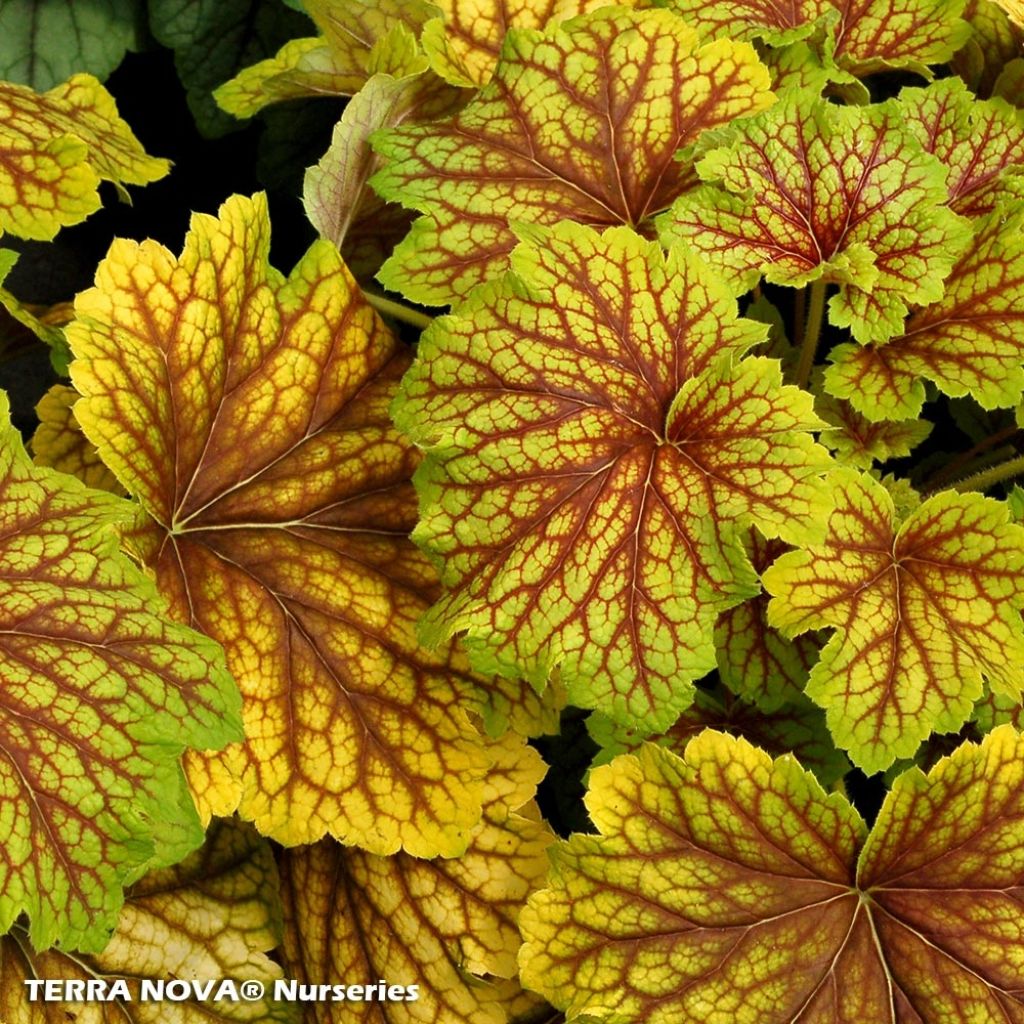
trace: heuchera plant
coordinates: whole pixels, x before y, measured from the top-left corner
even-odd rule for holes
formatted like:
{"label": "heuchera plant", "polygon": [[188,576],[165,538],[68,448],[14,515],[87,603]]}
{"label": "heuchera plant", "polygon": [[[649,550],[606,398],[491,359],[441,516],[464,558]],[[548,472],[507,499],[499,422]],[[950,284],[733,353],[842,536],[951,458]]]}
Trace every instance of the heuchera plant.
{"label": "heuchera plant", "polygon": [[[68,44],[58,57],[13,14],[0,13],[0,234],[0,346],[47,346],[56,383],[13,380],[12,399],[37,403],[28,455],[4,395],[0,408],[0,1023],[52,1024],[28,979],[123,980],[131,997],[59,1008],[75,1020],[358,1024],[1003,1024],[1024,1022],[1024,504],[1024,248],[1024,10],[1018,0],[815,0],[779,8],[750,1],[334,0],[177,5],[157,0],[49,10]],[[100,209],[104,190],[146,185],[176,171],[140,144],[101,82],[146,29],[172,50],[197,125],[211,136],[278,103],[341,112],[304,180],[305,220],[256,191],[194,214],[177,254],[155,240],[112,239],[90,286],[49,307],[23,300],[19,260]],[[260,981],[260,998],[134,1005],[146,980]],[[297,233],[316,238],[286,275],[271,265],[271,225]],[[289,127],[292,159],[310,139],[303,114]]]}

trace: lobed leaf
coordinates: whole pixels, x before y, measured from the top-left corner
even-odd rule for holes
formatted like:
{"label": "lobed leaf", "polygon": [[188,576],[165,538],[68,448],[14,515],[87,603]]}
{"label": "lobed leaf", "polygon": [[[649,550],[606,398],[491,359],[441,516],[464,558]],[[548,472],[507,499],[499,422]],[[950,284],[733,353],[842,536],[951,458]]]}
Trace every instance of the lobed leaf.
{"label": "lobed leaf", "polygon": [[904,68],[928,75],[927,65],[945,63],[968,38],[971,28],[959,17],[964,13],[965,0],[911,0],[896,7],[886,0],[799,0],[793,4],[779,5],[756,0],[730,0],[726,3],[707,4],[698,0],[669,0],[669,6],[695,23],[706,36],[758,39],[773,47],[781,47],[813,35],[826,35],[828,53],[840,66],[862,76],[888,68]]}
{"label": "lobed leaf", "polygon": [[97,287],[79,296],[68,336],[73,352],[72,379],[83,397],[75,415],[109,467],[150,516],[148,535],[137,542],[176,614],[221,641],[244,697],[245,743],[216,758],[190,758],[187,769],[204,815],[238,812],[281,843],[310,842],[328,833],[380,853],[458,854],[479,814],[484,751],[459,697],[476,684],[460,654],[448,648],[427,653],[414,640],[414,624],[436,592],[432,569],[407,539],[417,509],[409,476],[417,459],[388,421],[387,408],[408,358],[365,301],[330,242],[315,242],[287,280],[268,264],[269,226],[265,197],[228,199],[217,218],[195,214],[180,258],[153,242],[116,241],[97,272]]}
{"label": "lobed leaf", "polygon": [[873,422],[920,416],[925,396],[924,379],[931,380],[948,396],[970,396],[986,409],[1016,406],[1024,392],[1024,250],[1019,243],[1024,226],[1024,206],[1007,211],[998,211],[981,220],[969,246],[949,275],[942,299],[912,313],[903,326],[901,333],[886,344],[861,346],[846,344],[836,346],[828,356],[832,365],[825,371],[825,384],[830,392],[849,401],[855,410]]}
{"label": "lobed leaf", "polygon": [[461,1024],[506,1024],[505,1006],[516,1000],[517,985],[492,982],[514,978],[520,938],[515,923],[528,895],[540,885],[548,868],[547,849],[554,838],[531,800],[545,767],[535,751],[510,737],[492,747],[494,762],[485,784],[484,813],[465,854],[457,860],[421,861],[401,853],[385,859],[327,841],[286,852],[282,860],[286,926],[283,958],[288,976],[307,984],[376,983],[377,979],[419,987],[417,1000],[386,1001],[376,997],[359,1004],[323,1003],[310,1016],[318,1024],[353,1024],[358,1021],[386,1021],[402,1024],[424,1021],[457,1021]]}
{"label": "lobed leaf", "polygon": [[79,397],[73,388],[57,383],[51,387],[36,406],[36,412],[39,423],[31,441],[31,450],[36,465],[49,467],[74,476],[90,487],[120,495],[124,495],[124,490],[103,462],[96,449],[83,434],[73,414],[73,406]]}
{"label": "lobed leaf", "polygon": [[[92,955],[52,950],[41,954],[33,949],[21,925],[0,941],[0,1019],[21,1024],[54,1024],[56,1007],[62,1018],[84,1024],[216,1024],[223,1022],[251,1022],[255,1024],[295,1024],[299,1007],[263,999],[255,1001],[140,1000],[141,980],[261,981],[270,994],[275,980],[282,977],[282,968],[266,955],[282,940],[282,911],[278,875],[271,846],[249,827],[229,820],[212,823],[204,846],[175,868],[151,871],[129,890],[119,920],[108,946]],[[29,1000],[28,979],[125,981],[130,1000],[58,1004]]]}
{"label": "lobed leaf", "polygon": [[117,112],[113,98],[92,75],[76,74],[64,83],[42,94],[16,84],[0,83],[0,234],[6,231],[24,238],[51,240],[63,226],[79,223],[101,207],[98,189],[101,180],[113,181],[122,191],[125,184],[144,184],[160,179],[169,172],[169,161],[148,156]]}
{"label": "lobed leaf", "polygon": [[1024,197],[1024,113],[998,98],[981,102],[958,78],[948,78],[924,88],[904,89],[898,98],[906,123],[927,152],[936,156],[947,169],[948,204],[956,212],[969,217],[980,217],[990,213],[998,206]]}
{"label": "lobed leaf", "polygon": [[[817,374],[815,403],[816,413],[829,424],[829,429],[822,431],[821,442],[832,451],[841,463],[865,470],[871,469],[873,463],[906,456],[929,436],[933,428],[933,423],[922,419],[888,420],[876,421],[858,412],[849,402],[821,391],[821,375]],[[857,394],[858,405],[864,400]]]}
{"label": "lobed leaf", "polygon": [[793,539],[813,529],[827,502],[818,477],[829,461],[807,432],[820,426],[806,394],[782,384],[778,361],[738,356],[764,337],[765,328],[737,318],[731,295],[697,258],[678,250],[666,254],[625,227],[597,231],[564,223],[523,244],[512,256],[514,273],[474,293],[453,315],[437,320],[421,338],[418,361],[407,376],[394,409],[396,424],[431,455],[417,476],[423,514],[414,538],[442,564],[447,593],[425,618],[422,633],[431,644],[464,630],[471,656],[483,671],[526,676],[540,689],[556,666],[571,703],[604,710],[618,721],[654,730],[667,727],[692,700],[691,682],[714,667],[713,628],[717,613],[756,593],[756,580],[742,546],[742,525],[752,521],[768,535]]}
{"label": "lobed leaf", "polygon": [[815,1022],[890,1024],[988,1024],[1021,1018],[1024,929],[1019,912],[1024,841],[1024,740],[1005,726],[977,745],[965,744],[925,775],[915,768],[897,778],[870,833],[843,796],[828,794],[787,755],[774,761],[745,742],[708,731],[690,742],[683,759],[653,744],[592,772],[588,806],[601,835],[577,835],[556,847],[551,887],[534,894],[520,920],[526,942],[520,957],[524,982],[568,1010],[567,1019],[635,1024],[811,1024]]}
{"label": "lobed leaf", "polygon": [[661,221],[661,237],[667,242],[685,240],[733,280],[738,291],[749,289],[761,276],[770,282],[798,288],[817,280],[840,285],[829,305],[831,323],[850,328],[858,342],[883,342],[901,330],[909,306],[937,300],[943,295],[943,282],[971,238],[968,223],[940,205],[947,200],[946,174],[938,159],[926,153],[904,125],[904,111],[893,102],[863,107],[837,107],[805,94],[789,94],[771,110],[738,126],[734,141],[709,151],[697,165],[705,185],[680,197]]}
{"label": "lobed leaf", "polygon": [[6,836],[0,856],[0,935],[22,914],[28,915],[31,943],[40,951],[56,944],[95,952],[105,944],[122,901],[122,888],[150,864],[196,847],[203,836],[194,809],[184,792],[179,761],[183,748],[219,748],[240,736],[237,696],[217,645],[187,628],[166,622],[154,588],[118,550],[117,528],[131,516],[131,506],[56,472],[33,466],[8,418],[7,397],[0,399],[0,581],[2,694],[0,698],[0,801]]}
{"label": "lobed leaf", "polygon": [[423,49],[434,71],[448,82],[458,86],[476,88],[485,86],[491,78],[498,61],[504,39],[510,28],[543,29],[596,9],[611,5],[616,0],[437,0],[434,4],[442,16],[426,22],[421,38]]}
{"label": "lobed leaf", "polygon": [[1019,611],[1024,605],[1024,528],[1010,522],[1005,504],[971,493],[940,492],[898,521],[889,492],[870,476],[843,469],[829,478],[837,502],[823,544],[801,544],[799,550],[783,555],[763,575],[764,586],[773,596],[768,611],[769,622],[787,636],[827,627],[836,629],[808,678],[807,695],[827,709],[828,725],[837,744],[867,773],[883,770],[899,757],[910,757],[930,732],[955,732],[966,720],[986,678],[995,691],[1019,698],[1024,679],[1024,628]]}
{"label": "lobed leaf", "polygon": [[375,73],[388,73],[400,78],[426,69],[426,63],[415,41],[425,23],[437,12],[434,6],[421,0],[305,0],[304,6],[316,25],[320,35],[288,40],[275,55],[240,71],[234,78],[218,86],[213,95],[220,108],[239,118],[251,117],[264,107],[277,102],[306,97],[356,94]]}
{"label": "lobed leaf", "polygon": [[[378,275],[386,286],[424,304],[442,305],[464,296],[476,284],[501,273],[517,240],[512,224],[550,225],[564,218],[593,225],[646,225],[692,182],[692,164],[676,159],[677,151],[694,143],[703,131],[764,108],[772,101],[767,74],[750,45],[723,41],[700,47],[695,29],[667,11],[633,11],[612,6],[544,31],[510,29],[492,82],[458,115],[429,125],[402,127],[376,135],[373,145],[388,162],[371,183],[383,197],[424,213]],[[565,70],[568,61],[574,69],[569,82]]]}

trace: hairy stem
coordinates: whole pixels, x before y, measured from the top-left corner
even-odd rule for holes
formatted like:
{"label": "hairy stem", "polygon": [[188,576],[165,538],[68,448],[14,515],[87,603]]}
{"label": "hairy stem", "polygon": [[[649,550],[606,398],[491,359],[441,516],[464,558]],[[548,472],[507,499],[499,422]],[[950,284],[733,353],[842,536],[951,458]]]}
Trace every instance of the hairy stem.
{"label": "hairy stem", "polygon": [[1011,440],[1020,432],[1020,428],[1013,425],[984,438],[967,451],[962,453],[954,458],[947,464],[941,467],[924,481],[919,489],[924,494],[938,489],[948,480],[954,477],[979,456],[994,447]]}
{"label": "hairy stem", "polygon": [[821,333],[824,316],[826,290],[827,286],[824,281],[818,280],[811,284],[809,292],[808,310],[802,336],[800,354],[796,372],[796,384],[801,387],[806,387],[810,378]]}
{"label": "hairy stem", "polygon": [[422,330],[430,326],[433,320],[431,316],[372,292],[364,290],[363,294],[368,304],[374,308],[383,315],[388,316]]}
{"label": "hairy stem", "polygon": [[960,491],[976,491],[983,492],[998,483],[1024,474],[1024,454],[974,474],[952,484],[953,489]]}

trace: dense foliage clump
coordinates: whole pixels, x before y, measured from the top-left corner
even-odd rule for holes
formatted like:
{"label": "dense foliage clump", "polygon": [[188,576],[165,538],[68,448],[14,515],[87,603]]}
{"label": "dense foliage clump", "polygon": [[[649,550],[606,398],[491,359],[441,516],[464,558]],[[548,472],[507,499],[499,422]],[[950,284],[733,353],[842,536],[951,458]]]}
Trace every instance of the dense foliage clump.
{"label": "dense foliage clump", "polygon": [[[51,1024],[35,980],[121,982],[108,1003],[69,998],[68,1019],[410,1024],[992,1024],[1024,1020],[1024,489],[1024,223],[1024,11],[1017,0],[824,1],[777,9],[754,3],[425,0],[113,0],[99,5],[9,3],[0,18],[0,518],[0,1023]],[[140,1003],[150,981],[258,983],[252,999],[197,985],[182,1002]]]}

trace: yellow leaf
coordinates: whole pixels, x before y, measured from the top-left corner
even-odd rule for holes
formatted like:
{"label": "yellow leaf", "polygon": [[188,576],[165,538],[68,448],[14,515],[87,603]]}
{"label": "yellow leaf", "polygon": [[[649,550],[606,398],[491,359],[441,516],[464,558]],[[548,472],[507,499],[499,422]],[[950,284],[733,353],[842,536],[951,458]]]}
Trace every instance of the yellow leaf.
{"label": "yellow leaf", "polygon": [[546,850],[554,838],[530,800],[545,767],[535,751],[511,737],[491,745],[494,762],[486,784],[484,817],[475,830],[465,855],[456,860],[420,860],[401,853],[384,859],[328,841],[286,852],[282,861],[285,913],[284,961],[287,975],[303,984],[377,983],[379,979],[417,988],[415,994],[407,990],[401,999],[379,993],[362,1003],[323,1003],[310,1018],[321,1024],[346,1024],[386,1020],[391,1024],[506,1024],[505,1007],[523,1009],[533,1002],[510,983],[488,983],[514,977],[520,939],[516,924],[520,908],[545,877],[548,865]]}
{"label": "yellow leaf", "polygon": [[[272,850],[248,825],[220,820],[211,827],[204,847],[175,867],[150,872],[130,890],[117,927],[103,952],[91,955],[55,950],[37,954],[20,925],[0,941],[0,1019],[7,1024],[127,1024],[219,1024],[238,1021],[256,1024],[284,1024],[297,1020],[298,1008],[290,1004],[275,1004],[267,997],[256,1001],[140,999],[142,982],[167,983],[252,980],[262,982],[269,997],[283,969],[265,954],[280,942],[282,926],[278,877]],[[52,1002],[30,999],[28,980],[103,982],[111,1000]],[[114,984],[121,981],[130,998],[120,998]]]}
{"label": "yellow leaf", "polygon": [[0,234],[7,231],[24,238],[45,240],[53,238],[61,227],[82,221],[101,206],[97,189],[101,180],[110,180],[123,190],[125,184],[145,184],[159,179],[169,172],[169,161],[148,156],[117,112],[113,98],[93,76],[80,74],[42,95],[26,87],[10,83],[0,83]]}
{"label": "yellow leaf", "polygon": [[189,759],[189,777],[205,815],[238,812],[265,833],[288,845],[332,836],[384,855],[403,848],[416,855],[458,854],[478,818],[486,756],[461,697],[479,684],[456,649],[426,651],[416,643],[414,625],[435,594],[436,572],[407,538],[417,513],[410,475],[418,459],[390,424],[387,410],[409,358],[366,302],[330,242],[316,242],[286,280],[268,264],[269,222],[264,197],[228,199],[217,218],[197,214],[178,258],[155,242],[116,241],[97,272],[97,287],[80,295],[67,336],[75,356],[71,377],[83,398],[75,415],[109,467],[150,516],[149,538],[135,537],[177,615],[221,641],[244,698],[245,743],[215,757]]}
{"label": "yellow leaf", "polygon": [[58,384],[50,388],[37,405],[36,412],[40,422],[32,438],[31,447],[34,460],[38,465],[48,466],[77,477],[89,486],[121,495],[125,492],[114,475],[101,460],[95,446],[88,441],[74,417],[72,407],[79,397],[73,388]]}

